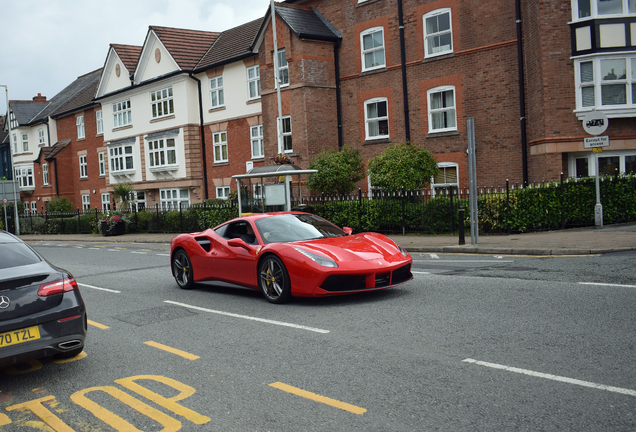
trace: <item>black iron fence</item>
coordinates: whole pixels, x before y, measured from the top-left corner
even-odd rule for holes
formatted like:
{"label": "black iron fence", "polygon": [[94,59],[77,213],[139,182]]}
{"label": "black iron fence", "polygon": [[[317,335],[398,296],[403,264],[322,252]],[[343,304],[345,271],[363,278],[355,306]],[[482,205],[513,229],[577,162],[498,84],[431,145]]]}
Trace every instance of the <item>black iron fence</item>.
{"label": "black iron fence", "polygon": [[[340,226],[350,226],[355,232],[370,231],[390,233],[419,233],[434,234],[455,233],[459,225],[459,209],[464,207],[464,226],[469,227],[469,189],[449,188],[389,193],[378,191],[342,196],[313,195],[293,200],[293,206],[322,216]],[[525,186],[507,183],[504,187],[478,187],[478,213],[480,233],[512,233],[595,225],[594,212],[596,197],[594,178],[576,180],[570,179]],[[204,203],[163,208],[159,205],[139,211],[133,210],[116,212],[122,219],[125,232],[173,233],[202,231],[239,215],[237,201],[210,200]],[[20,213],[20,230],[21,234],[42,233],[103,233],[105,215],[99,209],[68,212]],[[600,190],[605,224],[636,220],[636,175],[602,177]],[[260,201],[251,197],[242,203],[243,212],[257,212],[262,208]],[[6,215],[9,231],[15,232],[12,211]]]}

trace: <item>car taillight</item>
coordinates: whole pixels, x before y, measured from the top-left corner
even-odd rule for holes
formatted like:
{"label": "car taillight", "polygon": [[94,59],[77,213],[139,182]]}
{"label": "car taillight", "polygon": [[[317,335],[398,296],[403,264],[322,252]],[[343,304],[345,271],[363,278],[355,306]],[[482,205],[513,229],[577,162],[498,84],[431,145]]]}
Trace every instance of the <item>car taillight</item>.
{"label": "car taillight", "polygon": [[43,284],[41,284],[38,291],[38,295],[44,297],[71,291],[77,289],[77,285],[76,281],[72,278],[65,278],[62,280],[60,280]]}

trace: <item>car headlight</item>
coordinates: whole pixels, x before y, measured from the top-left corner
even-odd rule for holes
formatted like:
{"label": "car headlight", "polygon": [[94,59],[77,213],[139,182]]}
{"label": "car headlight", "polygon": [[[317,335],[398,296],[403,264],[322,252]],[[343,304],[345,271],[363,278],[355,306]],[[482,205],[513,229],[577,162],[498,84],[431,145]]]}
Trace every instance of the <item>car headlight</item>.
{"label": "car headlight", "polygon": [[399,250],[401,254],[405,257],[409,256],[408,255],[408,254],[399,244],[395,243]]}
{"label": "car headlight", "polygon": [[309,252],[303,249],[295,247],[293,249],[322,266],[334,268],[338,267],[337,263],[333,260],[329,258]]}

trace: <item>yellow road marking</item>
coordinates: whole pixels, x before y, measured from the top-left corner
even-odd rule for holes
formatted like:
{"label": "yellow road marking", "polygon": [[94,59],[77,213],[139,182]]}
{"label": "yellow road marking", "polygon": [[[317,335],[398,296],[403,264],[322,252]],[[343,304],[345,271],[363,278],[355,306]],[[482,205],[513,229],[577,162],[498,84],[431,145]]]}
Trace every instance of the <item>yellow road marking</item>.
{"label": "yellow road marking", "polygon": [[357,414],[364,414],[367,410],[363,408],[323,396],[290,386],[280,382],[276,382],[268,385],[270,386],[289,393],[315,401]]}
{"label": "yellow road marking", "polygon": [[164,345],[156,342],[148,341],[143,343],[145,344],[180,356],[187,359],[191,360],[195,360],[200,357],[195,355]]}
{"label": "yellow road marking", "polygon": [[103,329],[108,329],[109,327],[105,325],[101,324],[98,323],[90,320],[87,320],[88,324],[89,324],[98,328]]}

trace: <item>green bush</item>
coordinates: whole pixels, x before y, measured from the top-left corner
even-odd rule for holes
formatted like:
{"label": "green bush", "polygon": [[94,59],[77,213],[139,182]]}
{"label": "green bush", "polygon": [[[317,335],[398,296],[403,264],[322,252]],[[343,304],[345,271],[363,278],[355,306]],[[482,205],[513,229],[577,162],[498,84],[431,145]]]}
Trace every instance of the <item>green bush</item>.
{"label": "green bush", "polygon": [[68,212],[73,211],[73,207],[71,202],[65,197],[60,197],[51,200],[47,202],[46,207],[47,212]]}

